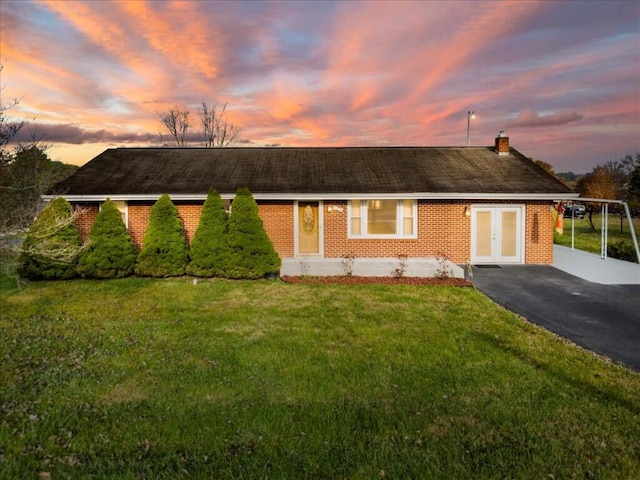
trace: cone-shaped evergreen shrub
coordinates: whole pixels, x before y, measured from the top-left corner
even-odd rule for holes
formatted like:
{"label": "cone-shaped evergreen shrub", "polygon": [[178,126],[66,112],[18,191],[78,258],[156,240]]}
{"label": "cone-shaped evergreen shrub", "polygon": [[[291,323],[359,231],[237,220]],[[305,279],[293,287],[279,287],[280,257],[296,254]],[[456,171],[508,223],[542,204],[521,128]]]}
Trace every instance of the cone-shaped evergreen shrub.
{"label": "cone-shaped evergreen shrub", "polygon": [[80,256],[77,269],[78,273],[83,277],[96,278],[121,278],[133,275],[136,259],[136,251],[131,237],[124,223],[120,212],[115,204],[108,199],[103,205],[92,227],[90,234],[90,243]]}
{"label": "cone-shaped evergreen shrub", "polygon": [[268,273],[275,273],[279,271],[281,261],[264,229],[263,223],[258,214],[258,207],[251,193],[248,188],[240,188],[237,192],[232,204],[232,210],[228,223],[227,241],[229,246],[229,262],[227,263],[226,274],[229,278],[248,278],[252,279],[264,277]]}
{"label": "cone-shaped evergreen shrub", "polygon": [[18,271],[21,276],[31,279],[67,279],[76,276],[76,266],[83,242],[73,221],[74,215],[73,208],[67,200],[62,198],[58,198],[51,201],[44,209],[32,225],[24,241],[21,253],[18,259]]}
{"label": "cone-shaped evergreen shrub", "polygon": [[189,254],[190,260],[186,270],[188,274],[201,277],[225,276],[225,268],[228,258],[228,249],[226,240],[227,222],[227,216],[222,199],[217,191],[212,188],[204,204],[198,227],[192,241]]}
{"label": "cone-shaped evergreen shrub", "polygon": [[135,273],[142,276],[163,277],[184,275],[188,256],[187,244],[181,220],[176,208],[167,194],[161,196],[152,208],[142,248],[138,255]]}

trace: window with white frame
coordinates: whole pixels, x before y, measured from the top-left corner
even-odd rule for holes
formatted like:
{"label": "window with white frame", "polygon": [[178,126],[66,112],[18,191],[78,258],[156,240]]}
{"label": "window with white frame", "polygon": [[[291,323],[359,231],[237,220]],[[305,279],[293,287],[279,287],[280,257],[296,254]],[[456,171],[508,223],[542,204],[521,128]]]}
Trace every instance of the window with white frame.
{"label": "window with white frame", "polygon": [[349,224],[348,229],[349,237],[392,238],[417,238],[417,200],[372,199],[374,200],[353,200],[349,202]]}

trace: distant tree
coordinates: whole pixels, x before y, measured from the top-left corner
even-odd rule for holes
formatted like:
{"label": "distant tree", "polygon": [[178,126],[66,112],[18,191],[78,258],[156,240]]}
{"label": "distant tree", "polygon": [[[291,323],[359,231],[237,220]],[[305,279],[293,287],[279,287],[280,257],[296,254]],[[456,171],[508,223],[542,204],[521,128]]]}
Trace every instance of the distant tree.
{"label": "distant tree", "polygon": [[[600,199],[627,200],[629,193],[629,182],[633,167],[633,159],[630,154],[621,159],[616,161],[609,161],[593,168],[592,171],[584,175],[577,183],[577,189],[583,197]],[[596,202],[587,206],[588,217],[591,229],[595,232],[595,226],[593,223],[593,215],[597,209],[602,205]],[[618,208],[617,213],[622,214],[622,210]]]}
{"label": "distant tree", "polygon": [[74,223],[77,213],[65,198],[56,198],[47,205],[30,228],[23,244],[21,253],[18,258],[18,272],[23,277],[31,279],[67,279],[76,276],[75,268],[83,245],[81,237]]}
{"label": "distant tree", "polygon": [[[215,104],[210,105],[202,101],[202,105],[198,112],[200,122],[202,129],[203,141],[204,147],[226,147],[236,142],[241,129],[228,121],[226,109],[227,105],[226,103],[220,108]],[[186,108],[182,109],[175,107],[167,111],[161,111],[157,113],[164,127],[179,146],[184,146],[192,136],[189,135],[189,131],[192,126],[190,122],[190,111]]]}
{"label": "distant tree", "polygon": [[91,229],[89,240],[89,244],[82,253],[79,259],[77,270],[81,276],[91,278],[120,278],[129,276],[133,274],[136,261],[136,251],[131,237],[124,223],[120,212],[115,204],[108,199],[103,205]]}
{"label": "distant tree", "polygon": [[532,160],[533,162],[534,163],[552,175],[557,177],[557,176],[551,164],[547,162],[540,160]]}
{"label": "distant tree", "polygon": [[163,194],[151,209],[149,221],[142,248],[138,255],[135,273],[142,276],[161,277],[179,276],[184,274],[188,256],[187,246],[182,223],[175,206],[168,195]]}
{"label": "distant tree", "polygon": [[270,273],[278,273],[281,261],[264,229],[263,223],[258,214],[258,207],[251,193],[248,188],[239,188],[232,203],[232,210],[228,223],[228,232],[227,236],[230,252],[226,271],[226,275],[231,278],[248,278],[252,279],[261,278]]}
{"label": "distant tree", "polygon": [[[583,197],[601,199],[616,199],[616,189],[611,172],[604,166],[600,165],[593,168],[593,170],[582,177],[577,184],[577,189]],[[595,231],[595,226],[593,222],[593,215],[602,204],[592,202],[587,205],[588,220],[592,231]]]}
{"label": "distant tree", "polygon": [[175,107],[167,111],[158,112],[158,116],[160,117],[162,123],[179,146],[184,146],[186,141],[187,133],[190,127],[189,118],[190,112],[186,109],[181,110]]}
{"label": "distant tree", "polygon": [[225,103],[219,111],[216,105],[209,106],[206,102],[202,102],[202,106],[199,112],[200,121],[203,129],[204,143],[205,147],[226,147],[235,142],[241,130],[226,119],[226,113],[227,103]]}
{"label": "distant tree", "polygon": [[189,254],[190,260],[186,270],[188,274],[200,277],[213,277],[225,275],[225,267],[228,261],[229,253],[226,236],[227,230],[227,216],[222,199],[217,191],[212,188],[204,204],[198,227],[192,241]]}
{"label": "distant tree", "polygon": [[550,163],[540,160],[536,160],[530,159],[531,161],[551,175],[561,182],[568,186],[569,186],[569,184],[563,177],[559,175],[554,171],[553,167]]}
{"label": "distant tree", "polygon": [[0,175],[0,202],[3,206],[0,210],[0,229],[5,231],[26,229],[33,221],[38,212],[42,202],[41,196],[54,186],[58,182],[66,178],[76,171],[78,167],[49,159],[46,153],[46,148],[35,142],[27,145],[19,145]]}
{"label": "distant tree", "polygon": [[630,176],[629,187],[629,194],[631,197],[640,198],[640,154],[638,154],[635,167]]}
{"label": "distant tree", "polygon": [[565,180],[570,182],[575,181],[578,179],[578,175],[573,172],[569,171],[571,172],[561,172],[557,174],[557,176]]}
{"label": "distant tree", "polygon": [[630,207],[636,216],[640,216],[640,153],[636,153],[633,165],[633,169],[630,174],[627,189],[627,197]]}

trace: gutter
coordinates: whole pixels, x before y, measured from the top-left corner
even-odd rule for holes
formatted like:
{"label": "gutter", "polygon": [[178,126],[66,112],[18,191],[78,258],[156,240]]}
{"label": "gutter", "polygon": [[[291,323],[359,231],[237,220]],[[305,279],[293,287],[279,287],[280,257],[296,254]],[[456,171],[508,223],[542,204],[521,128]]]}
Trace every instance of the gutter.
{"label": "gutter", "polygon": [[[338,200],[394,199],[447,200],[530,200],[554,201],[560,198],[574,201],[579,199],[579,194],[565,194],[560,196],[556,193],[537,193],[525,194],[503,193],[462,193],[458,192],[452,193],[417,192],[395,193],[344,193],[335,193],[252,193],[255,200],[289,200],[293,201]],[[72,195],[42,195],[43,200],[48,201],[60,197],[64,198],[71,202],[101,202],[107,199],[125,201],[156,201],[162,194],[136,194],[132,195],[114,194]],[[169,192],[172,200],[181,201],[205,201],[208,194],[173,194]],[[236,193],[221,193],[222,199],[233,199]]]}

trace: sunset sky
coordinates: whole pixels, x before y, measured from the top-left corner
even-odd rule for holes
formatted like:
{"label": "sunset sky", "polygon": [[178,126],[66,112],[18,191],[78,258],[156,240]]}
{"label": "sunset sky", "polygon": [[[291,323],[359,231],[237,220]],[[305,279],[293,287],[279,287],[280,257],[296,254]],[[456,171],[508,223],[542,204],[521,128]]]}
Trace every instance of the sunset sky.
{"label": "sunset sky", "polygon": [[19,97],[20,103],[6,115],[31,122],[23,133],[41,135],[52,159],[81,165],[108,147],[122,146],[160,146],[162,127],[157,113],[175,106],[190,109],[195,124],[200,103],[227,104],[228,119],[242,129],[239,146],[378,146],[383,145],[466,146],[467,111],[477,112],[471,124],[471,145],[492,145],[500,129],[505,131],[514,147],[527,156],[551,163],[557,171],[587,172],[597,164],[640,152],[640,1],[486,1],[310,1],[49,1],[1,0],[1,22],[2,104]]}

